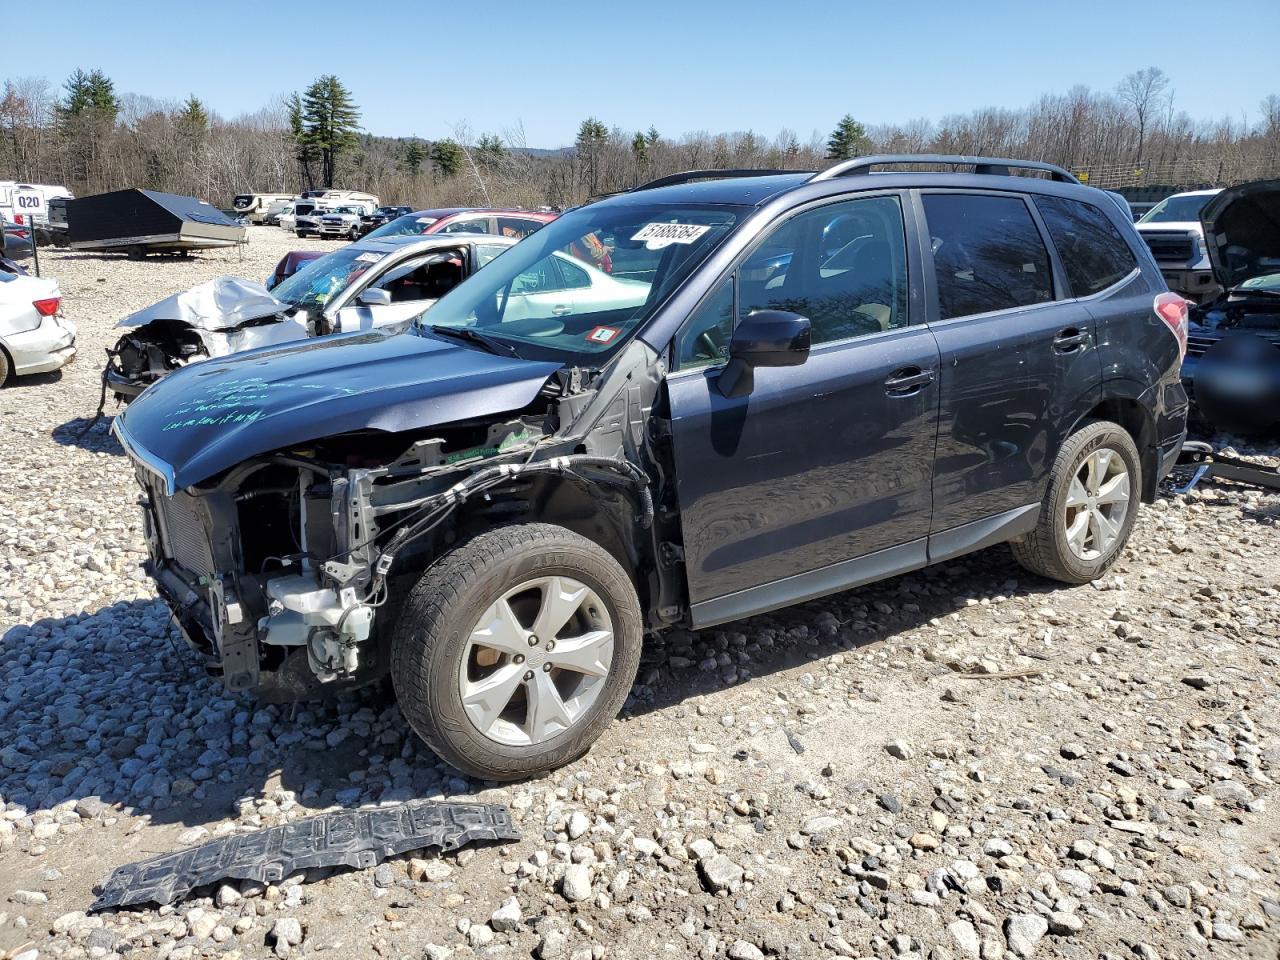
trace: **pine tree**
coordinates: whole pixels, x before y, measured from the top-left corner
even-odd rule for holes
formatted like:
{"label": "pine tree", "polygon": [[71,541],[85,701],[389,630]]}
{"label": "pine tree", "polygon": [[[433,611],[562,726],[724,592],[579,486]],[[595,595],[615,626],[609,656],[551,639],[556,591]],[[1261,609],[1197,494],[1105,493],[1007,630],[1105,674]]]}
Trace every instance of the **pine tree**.
{"label": "pine tree", "polygon": [[418,139],[412,138],[407,143],[403,151],[402,166],[405,171],[412,175],[417,175],[420,171],[423,163],[426,159],[426,152]]}
{"label": "pine tree", "polygon": [[444,139],[431,144],[430,159],[437,172],[443,177],[450,177],[457,174],[465,161],[465,155],[461,147],[454,141],[450,139]]}
{"label": "pine tree", "polygon": [[859,155],[865,150],[867,143],[865,128],[850,115],[846,114],[839,122],[828,140],[826,158],[839,161],[850,159]]}
{"label": "pine tree", "polygon": [[290,138],[295,146],[295,155],[302,178],[309,189],[316,186],[312,168],[317,158],[317,151],[307,140],[302,99],[298,93],[292,93],[288,100],[289,126]]}
{"label": "pine tree", "polygon": [[78,68],[68,79],[64,86],[67,94],[66,98],[59,106],[59,112],[65,117],[77,117],[91,113],[114,124],[120,107],[119,98],[115,95],[113,82],[99,70],[94,70],[87,73]]}
{"label": "pine tree", "polygon": [[659,133],[655,126],[651,125],[645,135],[645,138],[650,147],[658,144],[661,138]]}
{"label": "pine tree", "polygon": [[350,93],[335,75],[324,75],[312,83],[303,94],[301,102],[302,146],[313,148],[320,161],[322,186],[333,186],[337,162],[341,155],[352,150],[358,145],[359,111],[352,99]]}
{"label": "pine tree", "polygon": [[181,131],[186,135],[196,140],[202,140],[208,131],[210,117],[205,105],[192,93],[184,103],[175,119]]}
{"label": "pine tree", "polygon": [[499,136],[486,134],[481,136],[476,145],[475,155],[477,162],[488,167],[501,161],[506,155],[506,148]]}
{"label": "pine tree", "polygon": [[575,152],[581,164],[589,195],[594,195],[597,191],[600,169],[601,154],[608,141],[608,130],[602,122],[594,117],[589,117],[581,123],[575,144]]}

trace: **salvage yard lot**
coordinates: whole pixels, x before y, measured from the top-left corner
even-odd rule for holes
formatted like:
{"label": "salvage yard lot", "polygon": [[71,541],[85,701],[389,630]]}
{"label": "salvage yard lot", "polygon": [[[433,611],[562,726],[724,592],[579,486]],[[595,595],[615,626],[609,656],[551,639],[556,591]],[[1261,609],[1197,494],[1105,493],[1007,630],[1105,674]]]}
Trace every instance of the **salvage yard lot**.
{"label": "salvage yard lot", "polygon": [[[381,689],[329,704],[269,706],[226,695],[179,641],[139,564],[144,557],[137,486],[104,421],[81,436],[98,403],[100,366],[116,320],[167,295],[228,272],[262,279],[286,250],[336,246],[254,227],[247,251],[135,262],[57,251],[41,253],[43,273],[61,281],[66,313],[79,325],[80,357],[59,375],[21,379],[0,393],[0,955],[38,948],[40,957],[308,955],[410,957],[528,955],[575,957],[940,956],[1275,956],[1280,939],[1280,684],[1280,496],[1215,486],[1144,509],[1127,553],[1103,582],[1075,589],[1048,584],[1016,568],[1003,548],[719,630],[673,634],[649,647],[628,707],[586,758],[541,780],[495,788],[461,778],[415,739]],[[175,905],[84,918],[94,887],[113,867],[231,831],[271,825],[334,807],[442,796],[508,803],[525,839],[424,863],[404,857],[371,871],[314,871],[269,888],[235,883]],[[1274,450],[1244,450],[1275,464]]]}

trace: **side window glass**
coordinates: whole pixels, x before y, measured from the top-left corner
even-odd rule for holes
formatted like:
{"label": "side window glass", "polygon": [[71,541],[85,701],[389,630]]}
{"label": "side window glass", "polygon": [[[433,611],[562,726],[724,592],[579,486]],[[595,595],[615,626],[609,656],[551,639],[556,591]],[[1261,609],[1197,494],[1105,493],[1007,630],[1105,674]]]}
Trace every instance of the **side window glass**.
{"label": "side window glass", "polygon": [[728,357],[728,350],[734,327],[733,302],[733,275],[723,281],[719,287],[694,313],[686,322],[678,334],[675,343],[675,357],[678,369],[696,368],[725,361]]}
{"label": "side window glass", "polygon": [[571,289],[586,288],[591,286],[590,278],[586,270],[573,263],[570,257],[557,255],[555,258],[562,281],[563,289]]}
{"label": "side window glass", "polygon": [[739,292],[739,317],[761,309],[785,310],[810,318],[814,345],[863,336],[907,325],[907,277],[905,233],[900,199],[890,196],[842,201],[802,213],[785,222],[759,244],[742,265]]}
{"label": "side window glass", "polygon": [[554,257],[544,257],[529,269],[517,276],[512,283],[512,295],[518,295],[548,292],[560,289],[560,277]]}
{"label": "side window glass", "polygon": [[483,267],[508,248],[507,246],[490,244],[476,244],[475,249],[477,268]]}
{"label": "side window glass", "polygon": [[516,238],[523,238],[533,233],[543,225],[541,222],[517,217],[498,217],[497,222],[497,232],[500,236]]}
{"label": "side window glass", "polygon": [[370,286],[387,290],[393,303],[409,302],[437,299],[461,282],[463,270],[462,257],[456,254],[436,254],[425,258],[418,258],[394,268],[386,276]]}
{"label": "side window glass", "polygon": [[1129,274],[1137,267],[1137,261],[1131,249],[1104,211],[1091,204],[1057,197],[1037,196],[1035,201],[1065,270],[1074,296],[1087,296],[1105,289]]}
{"label": "side window glass", "polygon": [[447,225],[439,232],[444,233],[462,233],[483,234],[488,232],[488,225],[487,218],[481,218],[479,219],[470,219],[457,221]]}
{"label": "side window glass", "polygon": [[932,245],[941,319],[972,315],[1042,303],[1053,299],[1052,276],[1047,250],[1022,198],[955,194],[925,194],[923,200]]}

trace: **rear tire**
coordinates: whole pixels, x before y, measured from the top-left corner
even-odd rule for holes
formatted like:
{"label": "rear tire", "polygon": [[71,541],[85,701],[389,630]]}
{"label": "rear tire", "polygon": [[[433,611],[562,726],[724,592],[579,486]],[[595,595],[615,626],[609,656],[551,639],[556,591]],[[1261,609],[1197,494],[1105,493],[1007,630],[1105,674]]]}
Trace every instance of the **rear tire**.
{"label": "rear tire", "polygon": [[0,347],[0,388],[4,387],[9,379],[11,368],[8,356],[4,349]]}
{"label": "rear tire", "polygon": [[449,551],[429,567],[407,597],[393,635],[391,676],[400,706],[411,727],[440,756],[460,770],[480,778],[504,781],[545,773],[582,756],[619,712],[635,679],[642,643],[642,617],[634,586],[625,570],[599,545],[556,525],[532,523],[497,528],[480,534]]}
{"label": "rear tire", "polygon": [[1133,439],[1120,425],[1105,420],[1088,423],[1067,439],[1057,456],[1036,529],[1009,544],[1015,560],[1023,567],[1042,576],[1070,584],[1083,584],[1101,578],[1115,563],[1126,544],[1136,519],[1142,492],[1141,460]]}

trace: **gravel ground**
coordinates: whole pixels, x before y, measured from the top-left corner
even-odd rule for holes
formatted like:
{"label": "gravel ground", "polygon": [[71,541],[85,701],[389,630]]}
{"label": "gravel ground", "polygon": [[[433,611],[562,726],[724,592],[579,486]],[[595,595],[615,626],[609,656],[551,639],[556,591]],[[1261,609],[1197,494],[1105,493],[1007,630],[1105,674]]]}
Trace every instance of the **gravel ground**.
{"label": "gravel ground", "polygon": [[[257,706],[203,677],[138,566],[144,550],[132,471],[102,426],[76,439],[97,404],[100,361],[118,317],[223,272],[262,278],[285,250],[304,244],[272,228],[254,228],[248,251],[139,263],[59,252],[42,255],[45,273],[61,280],[67,314],[79,324],[81,357],[61,374],[22,380],[0,393],[0,957],[380,957],[787,957],[1277,957],[1280,943],[1280,823],[1274,781],[1279,773],[1280,497],[1217,487],[1145,508],[1127,553],[1104,583],[1068,590],[1021,573],[1004,548],[720,630],[674,634],[649,649],[628,708],[587,758],[542,780],[497,788],[461,778],[416,741],[381,691],[327,705]],[[325,809],[425,797],[507,802],[526,839],[437,859],[398,858],[370,871],[311,871],[270,886],[232,882],[171,907],[84,916],[95,886],[115,866],[221,834],[289,821]]]}

